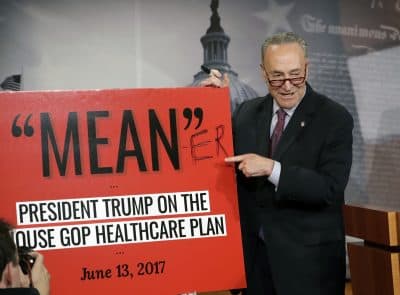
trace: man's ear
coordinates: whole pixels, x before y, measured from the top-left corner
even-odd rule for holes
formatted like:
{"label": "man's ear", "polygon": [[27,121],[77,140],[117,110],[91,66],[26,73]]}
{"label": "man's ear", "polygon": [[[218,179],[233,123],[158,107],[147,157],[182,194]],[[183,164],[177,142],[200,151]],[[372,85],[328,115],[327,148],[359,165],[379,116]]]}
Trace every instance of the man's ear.
{"label": "man's ear", "polygon": [[267,81],[268,77],[267,76],[266,71],[263,64],[260,64],[260,69],[262,77],[264,81]]}
{"label": "man's ear", "polygon": [[309,69],[309,63],[307,58],[305,61],[305,70],[306,68],[305,78],[307,81]]}

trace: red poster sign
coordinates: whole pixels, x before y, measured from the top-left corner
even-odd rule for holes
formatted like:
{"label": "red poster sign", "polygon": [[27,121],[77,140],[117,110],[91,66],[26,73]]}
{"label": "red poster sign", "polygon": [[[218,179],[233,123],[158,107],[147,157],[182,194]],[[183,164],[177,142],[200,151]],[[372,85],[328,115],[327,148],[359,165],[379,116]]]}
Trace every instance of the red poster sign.
{"label": "red poster sign", "polygon": [[61,91],[0,93],[0,153],[1,201],[0,216],[16,224],[14,238],[18,244],[29,246],[43,253],[52,279],[52,293],[57,295],[70,294],[178,294],[183,292],[219,290],[243,287],[245,283],[237,200],[233,166],[224,164],[224,157],[233,154],[228,89],[194,88],[177,89],[133,89],[90,91]]}

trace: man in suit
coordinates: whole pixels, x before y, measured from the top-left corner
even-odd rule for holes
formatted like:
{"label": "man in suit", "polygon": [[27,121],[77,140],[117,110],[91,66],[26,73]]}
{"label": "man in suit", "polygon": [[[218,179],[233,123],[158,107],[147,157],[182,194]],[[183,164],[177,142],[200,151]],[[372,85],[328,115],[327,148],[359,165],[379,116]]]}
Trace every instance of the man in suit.
{"label": "man in suit", "polygon": [[[235,156],[225,159],[229,163],[237,163],[237,180],[247,283],[247,289],[241,293],[251,295],[271,294],[284,295],[344,295],[345,277],[345,239],[342,216],[342,206],[344,202],[344,192],[349,176],[352,160],[352,137],[353,119],[344,107],[313,90],[307,82],[308,67],[306,42],[294,33],[280,33],[269,38],[263,43],[261,70],[269,91],[267,96],[253,99],[245,102],[236,109],[233,120]],[[202,85],[219,87],[228,85],[229,81],[216,70],[212,70],[209,78]]]}

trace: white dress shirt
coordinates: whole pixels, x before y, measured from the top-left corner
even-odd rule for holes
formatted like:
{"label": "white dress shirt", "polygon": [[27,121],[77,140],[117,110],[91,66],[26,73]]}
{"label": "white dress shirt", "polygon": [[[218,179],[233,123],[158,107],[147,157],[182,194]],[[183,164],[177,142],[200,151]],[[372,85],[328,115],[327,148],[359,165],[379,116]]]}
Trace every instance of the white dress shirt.
{"label": "white dress shirt", "polygon": [[[274,165],[271,173],[269,177],[268,178],[269,181],[275,185],[275,190],[277,190],[279,183],[280,176],[281,170],[281,166],[280,162],[274,160]],[[271,137],[274,130],[278,120],[277,112],[280,108],[274,99],[273,102],[273,115],[270,128],[270,135]],[[297,103],[297,105],[290,109],[282,109],[286,112],[284,128],[286,128],[286,127],[293,115],[298,105]]]}

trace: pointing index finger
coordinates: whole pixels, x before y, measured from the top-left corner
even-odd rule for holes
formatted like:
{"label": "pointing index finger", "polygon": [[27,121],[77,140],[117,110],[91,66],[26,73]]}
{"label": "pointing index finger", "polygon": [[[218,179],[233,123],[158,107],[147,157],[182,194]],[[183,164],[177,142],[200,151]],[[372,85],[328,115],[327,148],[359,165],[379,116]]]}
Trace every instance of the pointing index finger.
{"label": "pointing index finger", "polygon": [[225,158],[225,162],[232,163],[240,162],[243,161],[244,157],[244,155],[236,155],[238,156],[227,157]]}

